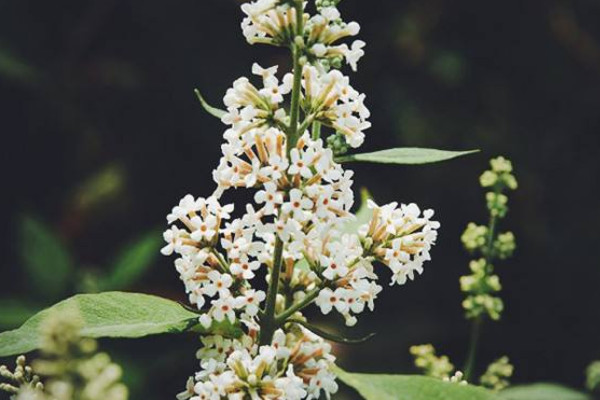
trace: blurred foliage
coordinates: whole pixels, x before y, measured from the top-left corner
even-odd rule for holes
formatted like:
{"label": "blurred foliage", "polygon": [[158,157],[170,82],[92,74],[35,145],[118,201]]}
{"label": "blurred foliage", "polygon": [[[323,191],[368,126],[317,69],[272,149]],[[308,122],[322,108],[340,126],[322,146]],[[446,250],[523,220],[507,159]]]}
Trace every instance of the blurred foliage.
{"label": "blurred foliage", "polygon": [[20,226],[19,245],[24,271],[27,275],[27,281],[31,284],[33,296],[55,300],[65,293],[73,274],[74,267],[70,256],[59,238],[44,224],[29,216],[25,216],[21,219]]}
{"label": "blurred foliage", "polygon": [[20,221],[19,246],[25,280],[29,288],[26,292],[28,298],[21,301],[15,299],[5,300],[0,299],[0,329],[15,328],[45,305],[66,297],[75,292],[93,292],[124,289],[132,287],[143,275],[157,258],[162,242],[159,232],[152,230],[123,247],[110,267],[99,271],[91,271],[75,267],[73,258],[57,233],[40,221],[26,214]]}
{"label": "blurred foliage", "polygon": [[18,57],[0,42],[0,77],[8,80],[26,83],[31,83],[39,78],[39,72],[33,67],[23,60]]}

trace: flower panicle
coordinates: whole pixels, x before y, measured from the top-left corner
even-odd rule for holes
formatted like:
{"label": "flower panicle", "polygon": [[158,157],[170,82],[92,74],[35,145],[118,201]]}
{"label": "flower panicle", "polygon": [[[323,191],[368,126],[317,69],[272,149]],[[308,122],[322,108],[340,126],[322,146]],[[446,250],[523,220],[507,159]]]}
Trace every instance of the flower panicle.
{"label": "flower panicle", "polygon": [[[356,90],[340,69],[343,61],[356,70],[358,60],[363,54],[364,43],[358,40],[349,45],[341,42],[359,33],[359,24],[342,22],[336,0],[317,1],[315,15],[308,14],[307,3],[299,0],[255,0],[243,4],[242,30],[247,41],[291,48],[295,67],[290,73],[280,74],[278,66],[265,67],[255,62],[251,70],[253,78],[239,77],[227,91],[223,100],[226,110],[221,119],[225,127],[220,161],[211,174],[217,189],[208,197],[184,196],[166,217],[170,226],[163,234],[166,243],[161,253],[176,256],[175,265],[191,304],[200,311],[199,323],[209,333],[202,338],[204,346],[198,353],[201,370],[191,378],[179,398],[218,399],[272,398],[303,399],[329,398],[337,389],[330,346],[321,338],[292,322],[303,318],[304,309],[314,303],[324,315],[334,311],[344,316],[347,326],[356,325],[358,315],[367,310],[373,310],[376,298],[382,290],[376,265],[381,264],[392,272],[391,284],[403,285],[422,273],[436,239],[439,226],[432,210],[422,210],[415,204],[369,204],[373,217],[357,229],[348,232],[348,223],[357,220],[351,211],[354,204],[353,172],[345,169],[336,160],[337,155],[361,146],[371,125],[365,95]],[[249,189],[253,201],[240,208],[224,201],[230,192],[239,188]],[[241,335],[216,334],[224,324],[236,326]],[[265,278],[269,289],[257,283]]]}
{"label": "flower panicle", "polygon": [[480,178],[480,183],[483,188],[490,188],[494,191],[486,192],[486,203],[490,218],[488,226],[469,223],[461,237],[461,241],[468,252],[481,257],[470,262],[471,274],[460,277],[461,290],[467,295],[463,303],[467,319],[477,319],[486,316],[494,320],[500,319],[504,306],[502,299],[496,295],[501,289],[500,279],[494,272],[493,262],[498,259],[503,260],[511,257],[517,247],[514,234],[510,231],[498,233],[497,228],[498,222],[507,216],[508,209],[508,198],[504,193],[517,188],[517,181],[513,173],[513,167],[511,161],[503,157],[497,157],[490,161],[490,169],[485,171]]}

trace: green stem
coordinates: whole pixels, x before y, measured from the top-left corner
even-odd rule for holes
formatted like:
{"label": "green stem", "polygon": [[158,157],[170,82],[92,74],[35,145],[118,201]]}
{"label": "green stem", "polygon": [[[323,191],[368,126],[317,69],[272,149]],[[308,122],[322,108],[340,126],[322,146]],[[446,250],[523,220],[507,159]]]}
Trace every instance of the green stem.
{"label": "green stem", "polygon": [[292,94],[290,114],[290,124],[287,145],[288,152],[296,146],[298,139],[298,126],[300,110],[299,104],[300,100],[302,75],[302,67],[300,61],[302,50],[303,30],[304,32],[303,21],[303,0],[296,0],[295,5],[297,17],[297,31],[296,36],[292,44],[293,58],[293,73],[294,73]]}
{"label": "green stem", "polygon": [[312,124],[312,139],[314,140],[318,140],[321,136],[321,123],[317,121],[314,121]]}
{"label": "green stem", "polygon": [[483,322],[483,318],[480,316],[473,321],[471,328],[471,334],[469,348],[466,363],[464,369],[464,376],[466,381],[470,382],[475,368],[477,351],[481,333],[481,330]]}
{"label": "green stem", "polygon": [[274,332],[276,328],[275,318],[276,298],[277,298],[281,268],[283,248],[283,243],[277,235],[274,252],[274,259],[269,284],[266,300],[265,310],[261,322],[260,345],[265,345],[270,343]]}
{"label": "green stem", "polygon": [[[468,353],[464,369],[465,380],[470,381],[474,370],[476,366],[476,360],[477,350],[479,345],[482,327],[484,319],[480,314],[472,323],[471,330]],[[488,227],[485,255],[485,268],[486,274],[491,274],[491,263],[493,259],[493,247],[498,216],[491,215]],[[496,196],[501,191],[500,187],[496,187],[495,192]]]}
{"label": "green stem", "polygon": [[223,255],[219,252],[213,247],[210,247],[210,252],[216,257],[218,262],[222,269],[222,272],[229,272],[229,266],[228,262],[224,259]]}
{"label": "green stem", "polygon": [[321,289],[322,288],[318,287],[309,292],[302,300],[295,304],[294,304],[275,318],[275,325],[279,326],[286,322],[287,319],[295,313],[303,309],[312,303],[312,302],[318,295]]}

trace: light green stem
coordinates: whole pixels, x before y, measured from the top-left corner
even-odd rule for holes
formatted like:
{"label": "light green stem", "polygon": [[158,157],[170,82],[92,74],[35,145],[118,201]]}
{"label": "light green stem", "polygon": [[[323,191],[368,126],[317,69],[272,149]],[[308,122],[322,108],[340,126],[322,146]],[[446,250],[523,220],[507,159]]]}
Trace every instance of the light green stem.
{"label": "light green stem", "polygon": [[302,300],[297,303],[292,305],[286,310],[277,316],[275,320],[277,326],[279,326],[286,322],[287,319],[295,313],[303,309],[312,303],[312,302],[318,295],[321,289],[320,287],[314,289],[305,296]]}
{"label": "light green stem", "polygon": [[314,121],[312,124],[312,139],[314,140],[318,140],[321,136],[321,123],[317,121]]}
{"label": "light green stem", "polygon": [[288,135],[287,146],[288,152],[296,146],[298,139],[298,126],[300,110],[299,106],[302,76],[302,67],[300,60],[302,52],[303,41],[303,33],[304,29],[303,24],[303,7],[302,0],[297,0],[295,3],[297,18],[297,31],[295,40],[292,44],[293,58],[293,84],[291,104],[290,115],[290,125]]}

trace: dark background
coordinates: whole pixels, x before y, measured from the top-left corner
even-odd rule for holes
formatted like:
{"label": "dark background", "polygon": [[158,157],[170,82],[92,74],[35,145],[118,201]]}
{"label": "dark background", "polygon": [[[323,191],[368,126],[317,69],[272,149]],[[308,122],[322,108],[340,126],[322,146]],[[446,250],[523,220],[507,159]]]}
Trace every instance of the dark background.
{"label": "dark background", "polygon": [[[364,150],[406,146],[464,149],[481,148],[480,154],[438,165],[410,167],[351,165],[356,172],[355,188],[368,187],[377,201],[413,202],[435,209],[442,224],[441,236],[423,277],[403,287],[386,287],[373,314],[364,314],[351,335],[377,331],[376,339],[357,347],[337,347],[341,366],[354,371],[414,373],[407,347],[430,341],[462,367],[469,329],[462,316],[458,277],[466,272],[469,257],[461,248],[459,237],[468,221],[486,222],[484,195],[477,180],[491,156],[504,155],[513,160],[520,187],[510,198],[510,213],[500,228],[514,230],[519,248],[512,260],[498,263],[506,309],[502,322],[486,325],[479,367],[507,353],[516,366],[514,382],[555,381],[581,387],[585,365],[600,357],[598,313],[600,274],[597,252],[600,215],[597,199],[600,133],[600,2],[591,0],[567,1],[455,1],[345,0],[340,7],[346,20],[358,20],[363,27],[360,37],[368,43],[367,54],[351,78],[354,86],[365,93],[373,115]],[[238,2],[231,0],[144,1],[140,0],[64,1],[0,0],[0,119],[2,174],[1,298],[35,299],[20,265],[16,234],[22,213],[36,216],[57,230],[83,269],[105,264],[115,250],[143,231],[154,229],[159,236],[168,211],[185,193],[207,196],[214,190],[210,171],[217,165],[223,125],[202,110],[191,91],[197,86],[215,106],[235,78],[248,74],[252,62],[289,68],[288,55],[281,49],[247,45],[239,28],[242,16]],[[136,399],[149,392],[152,398],[172,398],[195,368],[196,338],[184,336],[102,343],[127,367]],[[157,257],[150,271],[131,289],[183,300],[182,289],[170,259]],[[101,194],[86,202],[81,199],[97,175],[104,176]],[[328,322],[332,330],[344,325],[340,321]]]}

